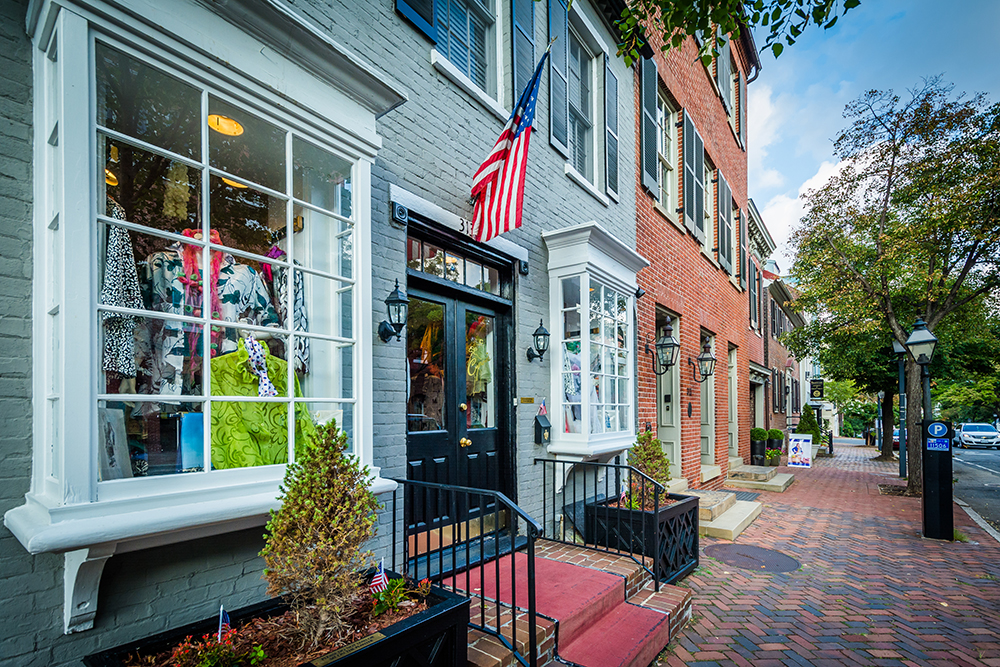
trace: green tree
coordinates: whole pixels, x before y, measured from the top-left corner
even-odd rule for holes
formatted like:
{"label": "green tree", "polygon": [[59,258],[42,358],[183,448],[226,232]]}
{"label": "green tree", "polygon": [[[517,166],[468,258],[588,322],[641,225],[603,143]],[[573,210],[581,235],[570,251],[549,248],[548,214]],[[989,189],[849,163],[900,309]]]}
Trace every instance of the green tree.
{"label": "green tree", "polygon": [[629,0],[617,23],[622,36],[618,48],[618,55],[623,55],[627,66],[640,57],[640,52],[647,43],[645,31],[650,30],[656,34],[663,50],[679,47],[687,36],[716,35],[716,39],[701,40],[700,54],[707,66],[723,44],[721,35],[732,35],[735,40],[743,30],[757,30],[767,36],[763,49],[770,49],[776,58],[781,54],[785,45],[792,45],[810,25],[829,29],[848,11],[860,4],[860,0]]}
{"label": "green tree", "polygon": [[994,375],[963,382],[955,382],[944,385],[935,397],[940,406],[942,417],[957,422],[978,422],[993,423],[1000,414],[1000,365],[996,365]]}
{"label": "green tree", "polygon": [[[797,255],[792,271],[803,293],[799,306],[816,315],[816,320],[837,322],[856,334],[877,336],[884,331],[904,345],[913,319],[919,313],[934,332],[982,310],[984,299],[1000,286],[1000,105],[989,105],[984,95],[953,95],[952,89],[935,77],[909,93],[906,102],[890,91],[869,91],[847,106],[845,116],[852,122],[835,141],[835,154],[841,161],[839,173],[820,188],[805,195],[807,212],[792,236]],[[922,400],[920,369],[907,352],[908,431],[918,433]],[[921,458],[917,439],[908,439],[908,491],[922,491]]]}

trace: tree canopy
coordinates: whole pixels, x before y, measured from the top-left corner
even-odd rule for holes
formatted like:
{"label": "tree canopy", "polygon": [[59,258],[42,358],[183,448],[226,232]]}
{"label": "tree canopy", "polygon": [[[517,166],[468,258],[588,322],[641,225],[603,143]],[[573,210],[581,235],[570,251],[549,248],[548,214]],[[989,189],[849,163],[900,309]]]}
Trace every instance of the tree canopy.
{"label": "tree canopy", "polygon": [[[859,364],[886,368],[891,358],[875,353],[872,347],[890,345],[893,339],[905,345],[911,322],[920,314],[932,332],[940,332],[942,357],[969,332],[957,330],[959,322],[974,323],[988,296],[1000,289],[1000,104],[989,104],[985,96],[957,94],[937,77],[908,92],[905,100],[891,91],[868,91],[846,107],[845,117],[851,122],[833,144],[839,170],[824,186],[806,194],[806,213],[792,235],[796,256],[792,271],[803,294],[797,305],[813,315],[819,348],[836,343],[839,336],[854,337]],[[907,353],[908,430],[917,432],[922,394],[918,366]],[[908,481],[911,492],[923,488],[918,442],[908,442]],[[954,326],[958,333],[946,336]]]}

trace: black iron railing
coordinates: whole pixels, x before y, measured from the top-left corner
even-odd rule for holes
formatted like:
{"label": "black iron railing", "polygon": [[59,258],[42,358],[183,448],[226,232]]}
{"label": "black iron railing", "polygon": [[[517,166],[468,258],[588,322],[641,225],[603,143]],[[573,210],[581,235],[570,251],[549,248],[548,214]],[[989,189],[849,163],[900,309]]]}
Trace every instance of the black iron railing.
{"label": "black iron railing", "polygon": [[[392,568],[397,571],[397,553],[401,554],[401,566],[404,574],[416,580],[427,578],[441,586],[471,599],[470,625],[498,638],[524,667],[538,667],[538,653],[536,629],[535,566],[535,542],[540,536],[542,526],[501,492],[410,480],[395,480],[400,486],[392,497],[393,529]],[[398,500],[401,491],[403,496],[402,518],[403,538],[397,536]],[[521,628],[527,630],[527,652],[518,642],[519,616]]]}
{"label": "black iron railing", "polygon": [[[644,522],[635,523],[631,507],[648,509],[655,518],[668,496],[666,489],[650,477],[630,466],[613,463],[574,462],[535,458],[535,465],[543,465],[543,538],[559,542],[580,545],[582,541],[588,548],[629,557],[643,568],[652,578],[658,592],[661,579],[667,578],[657,554],[661,554],[661,530],[648,530]],[[649,561],[642,556],[652,556]]]}

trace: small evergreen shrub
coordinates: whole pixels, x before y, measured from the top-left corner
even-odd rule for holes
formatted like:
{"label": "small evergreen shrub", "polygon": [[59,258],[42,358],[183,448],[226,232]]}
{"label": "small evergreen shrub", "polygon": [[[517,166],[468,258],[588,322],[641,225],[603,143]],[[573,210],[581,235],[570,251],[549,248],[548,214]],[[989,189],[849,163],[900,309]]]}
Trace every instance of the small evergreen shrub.
{"label": "small evergreen shrub", "polygon": [[784,434],[781,430],[777,429],[771,429],[767,431],[767,439],[772,440],[784,440]]}
{"label": "small evergreen shrub", "polygon": [[750,437],[751,441],[764,441],[768,439],[768,433],[766,429],[760,428],[751,428]]}
{"label": "small evergreen shrub", "polygon": [[362,548],[375,534],[376,513],[380,506],[368,487],[369,469],[347,453],[347,435],[333,422],[318,428],[297,462],[287,466],[285,478],[280,490],[281,508],[273,512],[267,526],[266,544],[261,553],[266,565],[264,573],[269,595],[283,595],[297,614],[303,647],[315,647],[322,642],[339,640],[351,627],[349,617],[366,591],[360,573],[371,565],[371,554]]}
{"label": "small evergreen shrub", "polygon": [[805,405],[802,412],[801,419],[795,429],[795,433],[805,434],[808,433],[813,435],[813,444],[820,444],[822,441],[822,434],[816,420],[815,415],[811,406]]}
{"label": "small evergreen shrub", "polygon": [[637,434],[637,444],[630,450],[628,460],[630,465],[662,485],[666,485],[670,479],[670,463],[663,451],[661,439],[655,438],[651,430]]}

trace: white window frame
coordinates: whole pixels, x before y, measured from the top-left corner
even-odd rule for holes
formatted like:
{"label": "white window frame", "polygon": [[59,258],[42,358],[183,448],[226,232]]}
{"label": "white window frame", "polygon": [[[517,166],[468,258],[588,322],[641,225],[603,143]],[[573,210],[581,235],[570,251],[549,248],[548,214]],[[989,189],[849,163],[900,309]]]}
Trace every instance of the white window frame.
{"label": "white window frame", "polygon": [[[482,87],[452,62],[447,54],[434,47],[430,48],[430,59],[433,67],[453,83],[479,102],[483,106],[501,120],[506,121],[510,114],[511,101],[505,99],[504,86],[503,58],[499,56],[503,49],[503,36],[505,29],[502,12],[497,11],[499,0],[487,0],[483,3],[476,0],[466,0],[470,10],[490,21],[486,37],[487,59],[486,67],[487,75],[486,88]],[[514,91],[512,96],[515,101],[521,91]],[[508,12],[506,19],[511,19]]]}
{"label": "white window frame", "polygon": [[[579,72],[573,71],[573,59],[570,55],[568,76],[570,81],[575,77],[579,77],[581,86],[587,85],[588,97],[585,103],[586,108],[580,108],[569,91],[573,88],[568,85],[568,140],[571,166],[590,183],[596,183],[595,122],[595,85],[596,81],[595,70],[596,59],[586,41],[582,39],[571,21],[568,29],[570,54],[574,42],[579,45],[581,53],[580,66],[587,71]],[[585,125],[585,137],[582,142],[577,139],[579,125]],[[583,171],[578,168],[578,151],[582,151]]]}
{"label": "white window frame", "polygon": [[[680,150],[678,141],[677,120],[679,111],[675,105],[671,103],[661,89],[657,97],[657,151],[659,162],[659,167],[657,172],[659,189],[659,204],[675,221],[678,214],[677,210],[679,201],[678,194],[678,181],[679,175],[678,166]],[[668,138],[671,143],[667,147]],[[665,169],[669,174],[664,174]]]}
{"label": "white window frame", "polygon": [[[223,91],[293,128],[310,142],[336,152],[353,163],[355,207],[356,338],[354,451],[365,465],[372,465],[371,317],[360,316],[371,309],[370,216],[371,165],[381,142],[375,130],[375,117],[406,100],[397,85],[328,39],[317,27],[293,13],[235,14],[221,5],[166,6],[153,0],[134,0],[129,12],[96,1],[83,8],[47,2],[29,14],[28,33],[33,37],[34,104],[33,449],[31,486],[24,505],[8,511],[3,521],[30,553],[67,552],[64,629],[68,632],[92,627],[102,563],[116,551],[151,547],[264,524],[276,501],[285,465],[108,482],[98,482],[97,390],[101,353],[98,329],[96,159],[94,109],[94,42],[97,35],[144,54],[158,68],[165,62],[202,83]],[[247,35],[250,23],[266,45],[296,35],[297,61],[317,65],[308,69],[285,59],[276,67],[277,52]],[[374,468],[370,487],[378,494],[396,488]],[[338,49],[348,59],[326,65],[331,49]],[[224,71],[213,63],[231,62]],[[214,74],[225,71],[225,82]]]}
{"label": "white window frame", "polygon": [[[635,312],[636,273],[649,264],[646,260],[595,222],[588,222],[576,226],[542,233],[549,255],[550,329],[558,332],[553,338],[552,359],[550,363],[550,392],[553,418],[552,442],[547,449],[548,453],[569,460],[581,460],[629,449],[635,441],[636,406],[635,401],[635,357],[636,353]],[[612,433],[590,434],[590,401],[588,388],[590,381],[589,352],[589,289],[591,279],[617,291],[627,297],[627,320],[630,355],[628,365],[629,409],[627,430]],[[560,423],[563,413],[562,304],[562,279],[581,276],[581,355],[585,362],[581,370],[583,386],[581,402],[582,433],[565,433]]]}

